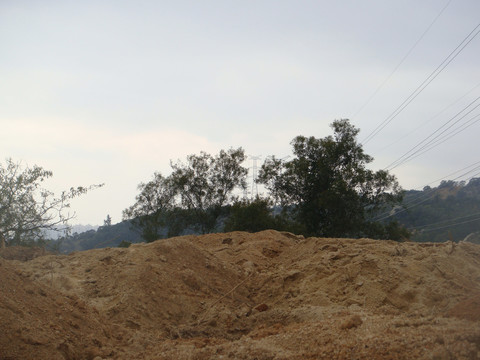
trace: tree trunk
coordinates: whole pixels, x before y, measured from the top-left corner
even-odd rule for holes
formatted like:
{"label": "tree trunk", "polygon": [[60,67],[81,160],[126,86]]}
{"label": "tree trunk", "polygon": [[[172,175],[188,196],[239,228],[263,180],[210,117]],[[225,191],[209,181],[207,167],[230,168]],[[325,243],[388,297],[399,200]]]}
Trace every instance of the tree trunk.
{"label": "tree trunk", "polygon": [[2,233],[0,233],[0,249],[5,249],[5,239]]}

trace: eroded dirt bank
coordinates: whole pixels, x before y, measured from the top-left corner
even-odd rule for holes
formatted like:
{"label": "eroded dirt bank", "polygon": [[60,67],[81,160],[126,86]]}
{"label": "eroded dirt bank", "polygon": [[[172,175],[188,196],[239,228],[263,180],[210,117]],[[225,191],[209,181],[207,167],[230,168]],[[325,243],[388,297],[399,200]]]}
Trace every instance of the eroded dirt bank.
{"label": "eroded dirt bank", "polygon": [[480,359],[480,246],[468,243],[419,244],[369,240],[303,238],[287,233],[265,231],[254,234],[240,232],[181,237],[134,245],[127,249],[102,249],[75,253],[67,256],[45,255],[26,261],[0,259],[0,359],[303,359]]}

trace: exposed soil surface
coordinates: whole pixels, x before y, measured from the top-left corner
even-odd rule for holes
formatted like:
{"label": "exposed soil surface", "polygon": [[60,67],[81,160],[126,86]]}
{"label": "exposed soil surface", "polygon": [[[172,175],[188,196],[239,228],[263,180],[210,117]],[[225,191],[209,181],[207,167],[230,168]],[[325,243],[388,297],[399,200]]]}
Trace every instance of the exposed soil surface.
{"label": "exposed soil surface", "polygon": [[113,248],[85,251],[62,256],[44,255],[25,261],[0,259],[0,359],[320,359],[480,359],[480,245],[463,242],[438,244],[398,243],[389,241],[309,238],[271,231],[252,234],[240,232],[199,236],[187,236],[134,245],[127,249]]}

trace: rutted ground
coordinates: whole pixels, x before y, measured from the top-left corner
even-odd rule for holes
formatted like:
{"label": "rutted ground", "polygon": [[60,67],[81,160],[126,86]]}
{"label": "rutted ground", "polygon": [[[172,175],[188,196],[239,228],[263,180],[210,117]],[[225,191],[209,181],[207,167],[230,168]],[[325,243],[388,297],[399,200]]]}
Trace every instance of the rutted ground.
{"label": "rutted ground", "polygon": [[103,249],[80,252],[65,256],[41,256],[29,261],[0,260],[0,331],[7,336],[0,337],[0,359],[202,359],[220,358],[245,359],[480,359],[480,246],[468,243],[421,244],[371,240],[305,238],[286,233],[265,231],[254,234],[240,232],[179,237],[147,244],[136,244],[127,249]]}

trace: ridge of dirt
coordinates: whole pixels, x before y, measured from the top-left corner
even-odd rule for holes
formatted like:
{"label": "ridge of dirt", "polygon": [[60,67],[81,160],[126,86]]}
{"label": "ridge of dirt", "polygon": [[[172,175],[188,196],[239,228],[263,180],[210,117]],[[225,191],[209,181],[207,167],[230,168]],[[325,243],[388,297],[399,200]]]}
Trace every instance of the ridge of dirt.
{"label": "ridge of dirt", "polygon": [[171,238],[147,244],[135,244],[127,249],[111,248],[79,252],[61,256],[47,255],[25,262],[0,259],[0,331],[10,336],[0,338],[0,359],[209,359],[213,358],[264,359],[480,359],[480,246],[469,243],[402,243],[364,239],[305,238],[288,233],[264,231],[254,234],[240,232]]}
{"label": "ridge of dirt", "polygon": [[73,294],[67,295],[49,286],[29,279],[16,267],[0,258],[0,334],[0,359],[91,359],[97,356],[114,356],[117,352],[110,344],[114,345],[117,339],[112,339],[112,330],[117,331],[116,336],[121,337],[122,329],[108,326],[105,316],[89,306],[82,300]]}
{"label": "ridge of dirt", "polygon": [[0,258],[3,258],[7,260],[15,260],[26,261],[31,260],[37,257],[52,254],[44,249],[45,248],[35,247],[14,246],[10,246],[5,248],[0,248]]}

